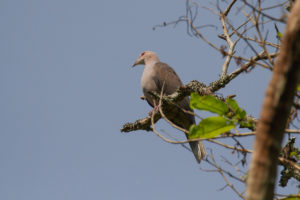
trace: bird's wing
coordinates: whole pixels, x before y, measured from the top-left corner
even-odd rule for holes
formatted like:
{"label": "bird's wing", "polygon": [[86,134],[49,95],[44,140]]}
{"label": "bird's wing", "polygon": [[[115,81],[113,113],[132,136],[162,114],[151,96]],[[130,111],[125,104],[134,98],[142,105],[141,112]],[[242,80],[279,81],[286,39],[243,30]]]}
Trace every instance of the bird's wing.
{"label": "bird's wing", "polygon": [[153,65],[145,74],[143,74],[142,82],[142,86],[144,94],[148,103],[153,107],[154,107],[154,103],[152,97],[148,92],[150,91],[160,93],[163,87],[163,92],[168,95],[171,94],[177,90],[182,84],[182,83],[175,71],[168,65],[165,63],[159,62]]}
{"label": "bird's wing", "polygon": [[[155,82],[159,92],[161,92],[161,91],[164,84],[164,94],[169,95],[175,92],[179,87],[183,85],[179,77],[176,73],[169,65],[165,63],[159,62],[160,63],[155,64],[154,68],[155,72],[154,81]],[[193,111],[192,110],[189,105],[189,98],[187,97],[177,104],[184,109],[189,111]],[[190,115],[187,115],[187,116],[191,122],[191,123],[195,123],[194,116]]]}
{"label": "bird's wing", "polygon": [[168,94],[167,95],[174,93],[181,85],[182,87],[182,83],[179,77],[176,73],[168,64],[160,62],[157,62],[153,67],[154,72],[154,76],[153,78],[159,91],[161,91],[164,84],[164,94]]}

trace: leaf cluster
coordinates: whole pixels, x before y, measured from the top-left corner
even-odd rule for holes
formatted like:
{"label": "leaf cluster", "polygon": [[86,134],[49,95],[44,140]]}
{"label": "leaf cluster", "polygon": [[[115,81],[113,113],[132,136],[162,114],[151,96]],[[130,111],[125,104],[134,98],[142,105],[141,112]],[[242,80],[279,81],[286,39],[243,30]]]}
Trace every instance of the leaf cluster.
{"label": "leaf cluster", "polygon": [[223,133],[230,131],[238,126],[241,128],[248,128],[252,130],[255,129],[255,122],[247,117],[247,114],[245,110],[241,108],[238,104],[234,99],[230,98],[223,100],[211,95],[201,96],[196,93],[191,93],[190,108],[204,111],[208,111],[212,113],[217,114],[217,116],[208,117],[201,120],[198,125],[191,125],[189,132],[189,139],[199,138],[203,138],[207,139],[212,138],[218,136]]}

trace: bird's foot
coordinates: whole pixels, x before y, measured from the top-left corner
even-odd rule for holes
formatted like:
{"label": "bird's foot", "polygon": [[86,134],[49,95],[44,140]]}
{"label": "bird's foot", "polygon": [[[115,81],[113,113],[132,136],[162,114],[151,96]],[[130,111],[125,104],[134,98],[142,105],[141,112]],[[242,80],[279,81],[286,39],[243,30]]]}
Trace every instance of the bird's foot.
{"label": "bird's foot", "polygon": [[154,115],[152,114],[159,111],[159,106],[161,105],[157,105],[149,112],[149,116]]}

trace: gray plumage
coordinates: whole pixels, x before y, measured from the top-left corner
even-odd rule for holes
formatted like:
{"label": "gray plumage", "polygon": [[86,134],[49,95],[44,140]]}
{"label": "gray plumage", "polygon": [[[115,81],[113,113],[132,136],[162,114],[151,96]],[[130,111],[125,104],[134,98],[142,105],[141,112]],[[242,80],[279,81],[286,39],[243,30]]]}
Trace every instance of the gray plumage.
{"label": "gray plumage", "polygon": [[[146,51],[141,54],[138,59],[135,63],[134,66],[138,64],[145,64],[145,66],[141,81],[142,89],[148,103],[153,107],[159,103],[153,100],[151,96],[148,92],[153,91],[159,93],[163,90],[164,94],[169,95],[175,92],[179,87],[183,85],[180,79],[176,73],[168,64],[160,62],[156,54],[150,51]],[[182,111],[182,109],[193,112],[189,105],[189,98],[185,97],[183,100],[177,103],[178,106],[173,106],[168,112],[167,118],[175,124],[189,131],[189,127],[193,124],[195,124],[195,120],[194,115],[189,114]],[[196,159],[199,164],[201,160],[205,155],[205,151],[202,142],[197,141],[189,143]]]}

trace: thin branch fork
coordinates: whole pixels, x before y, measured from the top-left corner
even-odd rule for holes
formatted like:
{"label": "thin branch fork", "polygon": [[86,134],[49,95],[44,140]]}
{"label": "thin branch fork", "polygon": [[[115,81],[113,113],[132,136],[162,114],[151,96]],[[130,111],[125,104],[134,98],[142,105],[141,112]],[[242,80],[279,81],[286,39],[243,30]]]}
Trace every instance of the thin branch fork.
{"label": "thin branch fork", "polygon": [[[210,165],[216,168],[216,171],[215,169],[213,170],[209,169],[205,169],[199,168],[203,171],[208,172],[218,172],[218,170],[220,170],[224,173],[228,175],[229,177],[238,181],[242,183],[245,183],[244,179],[240,177],[238,177],[234,175],[229,171],[226,170],[222,168],[218,165],[217,166],[212,162],[206,158],[204,159],[202,159]],[[209,157],[211,156],[210,154]]]}
{"label": "thin branch fork", "polygon": [[234,186],[228,179],[223,172],[223,171],[220,166],[216,163],[215,159],[211,156],[210,157],[213,162],[213,163],[218,170],[217,170],[223,178],[228,186],[242,199],[244,199],[244,197]]}
{"label": "thin branch fork", "polygon": [[261,41],[257,39],[252,38],[245,36],[244,35],[244,39],[252,41],[257,43],[261,45],[268,45],[278,49],[280,45],[273,43],[269,42],[262,40],[264,41]]}
{"label": "thin branch fork", "polygon": [[[261,13],[263,16],[268,18],[274,21],[277,21],[282,23],[286,23],[286,19],[284,18],[276,18],[269,15],[265,13],[261,12]],[[244,4],[246,5],[255,11],[258,12],[258,9],[249,3],[245,0],[243,0]]]}
{"label": "thin branch fork", "polygon": [[[229,49],[229,52],[224,51],[224,49],[218,47],[212,43],[198,31],[197,27],[195,27],[191,21],[187,18],[186,17],[186,21],[190,26],[195,33],[196,36],[198,36],[209,45],[223,54],[227,56],[227,59],[226,59],[224,64],[223,65],[222,75],[226,74],[229,64],[230,60],[232,57],[236,59],[243,60],[249,62],[254,62],[249,59],[239,56],[234,55],[234,47],[237,43],[240,38],[243,38],[242,34],[236,33],[239,38],[235,43],[234,42],[231,49]],[[265,68],[272,69],[271,67],[265,64],[259,63],[260,62],[255,62],[255,64],[259,65]]]}
{"label": "thin branch fork", "polygon": [[268,57],[268,59],[272,66],[273,64],[274,66],[274,63],[270,56],[269,55],[268,51],[266,47],[265,43],[260,30],[259,23],[259,19],[260,19],[259,17],[262,12],[261,13],[260,1],[259,3],[259,7],[257,13],[258,11],[258,15],[254,23],[254,25],[259,36],[260,40],[261,41],[263,42],[261,46],[263,47],[264,51]]}
{"label": "thin branch fork", "polygon": [[225,76],[227,73],[227,72],[232,56],[230,56],[234,54],[234,48],[237,43],[238,39],[236,42],[232,42],[232,41],[228,32],[228,30],[225,21],[226,15],[224,13],[220,13],[220,17],[224,33],[225,39],[226,40],[229,47],[229,50],[226,58],[222,68],[222,72],[221,76]]}
{"label": "thin branch fork", "polygon": [[[180,17],[178,21],[174,22],[171,22],[176,24],[180,22],[185,21],[192,31],[193,35],[197,37],[199,37],[206,43],[210,46],[222,53],[223,56],[227,56],[222,67],[222,70],[221,77],[226,75],[231,59],[234,58],[238,60],[242,60],[248,62],[254,62],[253,64],[263,66],[261,67],[267,68],[272,70],[272,66],[271,68],[267,63],[265,64],[259,62],[255,62],[253,60],[249,59],[239,56],[234,55],[234,49],[240,39],[243,38],[248,45],[251,46],[248,41],[244,37],[243,33],[241,34],[236,31],[246,24],[251,20],[255,23],[256,23],[254,18],[250,16],[249,15],[248,19],[237,28],[235,28],[230,24],[226,18],[233,6],[237,1],[236,0],[232,0],[231,2],[226,9],[222,12],[221,10],[220,13],[213,12],[219,16],[222,24],[224,35],[222,39],[226,40],[227,43],[229,48],[228,52],[224,51],[224,48],[220,47],[218,47],[207,39],[198,29],[199,27],[194,25],[195,17],[196,16],[189,16],[191,15],[191,11],[187,11],[187,14],[184,16]],[[237,35],[238,39],[234,42],[230,38],[233,34]],[[228,24],[230,28],[234,31],[233,33],[229,34],[226,24]],[[270,58],[272,57],[268,55],[267,54],[267,59],[269,59],[271,63],[273,62]],[[197,5],[201,7],[198,3],[193,2],[193,4]],[[168,25],[168,23],[164,23],[163,27],[164,26]],[[259,43],[264,45],[267,44],[263,42]],[[187,10],[191,8],[187,6]],[[259,54],[255,51],[256,55],[258,55]],[[266,49],[265,47],[265,52],[267,52]]]}
{"label": "thin branch fork", "polygon": [[236,42],[232,42],[232,41],[229,34],[228,29],[226,25],[226,18],[232,7],[235,4],[236,0],[233,0],[226,9],[225,11],[220,13],[220,18],[222,25],[223,30],[225,38],[226,41],[229,47],[228,55],[227,56],[222,68],[222,72],[221,76],[225,76],[227,73],[228,68],[231,60],[232,56],[229,56],[234,54],[234,48],[238,41],[238,39]]}

